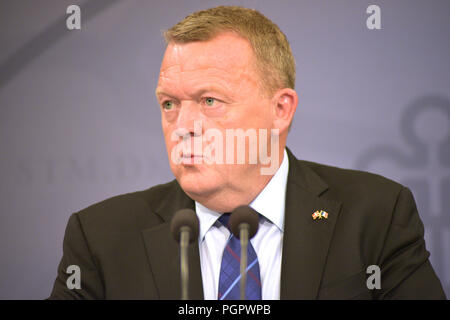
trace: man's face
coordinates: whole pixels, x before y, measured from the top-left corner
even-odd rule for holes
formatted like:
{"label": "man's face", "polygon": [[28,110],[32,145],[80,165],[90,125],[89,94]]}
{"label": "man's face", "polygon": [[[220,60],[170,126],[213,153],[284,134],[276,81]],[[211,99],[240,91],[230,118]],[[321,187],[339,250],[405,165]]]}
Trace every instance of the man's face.
{"label": "man's face", "polygon": [[[200,41],[183,44],[169,43],[162,62],[156,94],[161,108],[163,130],[171,168],[176,178],[185,192],[193,198],[214,196],[219,193],[223,195],[229,192],[245,192],[246,185],[260,174],[260,164],[248,164],[248,148],[243,151],[247,154],[245,164],[206,162],[205,148],[213,141],[205,138],[205,132],[212,129],[226,137],[226,129],[233,129],[267,129],[268,133],[273,127],[274,112],[271,106],[270,98],[265,97],[260,84],[260,77],[254,67],[254,53],[248,41],[232,33],[224,33],[208,41]],[[181,163],[174,163],[172,151],[181,142],[173,137],[190,137],[191,152],[181,152]],[[195,138],[202,140],[202,149],[197,153],[192,143]],[[194,132],[194,123],[201,124],[201,131]],[[226,156],[225,140],[223,141],[224,158]]]}

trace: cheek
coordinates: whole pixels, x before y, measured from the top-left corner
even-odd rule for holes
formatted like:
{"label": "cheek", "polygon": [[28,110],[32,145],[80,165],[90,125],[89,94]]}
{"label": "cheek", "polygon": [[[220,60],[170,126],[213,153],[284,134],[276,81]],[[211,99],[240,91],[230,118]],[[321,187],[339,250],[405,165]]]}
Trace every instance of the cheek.
{"label": "cheek", "polygon": [[178,112],[175,110],[170,111],[166,111],[162,110],[161,113],[161,119],[163,126],[167,126],[176,121],[178,116]]}
{"label": "cheek", "polygon": [[229,119],[227,127],[242,128],[252,128],[256,129],[263,128],[267,128],[271,127],[271,117],[269,113],[268,106],[262,105],[253,105],[247,107],[244,109],[237,112]]}
{"label": "cheek", "polygon": [[173,141],[172,137],[172,133],[173,131],[169,125],[164,125],[162,126],[164,138],[167,150],[167,151],[170,155],[171,149],[172,149],[175,144],[176,146],[177,141]]}

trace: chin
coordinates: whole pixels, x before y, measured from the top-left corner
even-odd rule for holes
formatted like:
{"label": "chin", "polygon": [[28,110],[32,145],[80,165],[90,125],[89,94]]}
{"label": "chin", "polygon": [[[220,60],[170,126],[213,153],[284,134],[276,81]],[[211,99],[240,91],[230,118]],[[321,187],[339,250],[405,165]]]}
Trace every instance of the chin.
{"label": "chin", "polygon": [[212,175],[203,175],[198,172],[185,172],[177,176],[176,177],[178,182],[185,193],[189,195],[192,198],[200,198],[208,196],[212,194],[220,188],[220,178],[216,177]]}

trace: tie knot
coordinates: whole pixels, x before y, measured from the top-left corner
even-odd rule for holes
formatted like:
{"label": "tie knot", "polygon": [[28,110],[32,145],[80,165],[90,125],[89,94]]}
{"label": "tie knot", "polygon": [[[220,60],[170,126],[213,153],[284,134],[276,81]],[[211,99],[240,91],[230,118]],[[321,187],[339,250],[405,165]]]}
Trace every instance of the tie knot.
{"label": "tie knot", "polygon": [[218,219],[219,222],[224,226],[231,232],[230,229],[229,225],[229,221],[231,214],[232,213],[223,213]]}
{"label": "tie knot", "polygon": [[[231,232],[231,230],[229,224],[229,220],[231,216],[231,213],[229,212],[225,213],[223,213],[218,219],[219,222],[224,226]],[[262,215],[258,214],[258,219],[260,223],[261,221],[261,216]]]}

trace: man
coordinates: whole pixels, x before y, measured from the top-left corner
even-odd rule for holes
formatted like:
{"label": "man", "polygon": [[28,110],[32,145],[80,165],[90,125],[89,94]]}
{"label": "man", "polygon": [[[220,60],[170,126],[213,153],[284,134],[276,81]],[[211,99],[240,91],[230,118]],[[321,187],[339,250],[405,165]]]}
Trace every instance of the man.
{"label": "man", "polygon": [[[249,205],[259,213],[259,230],[249,246],[253,252],[255,269],[250,269],[248,280],[256,282],[254,299],[436,299],[445,298],[441,285],[430,264],[423,236],[424,231],[411,192],[397,183],[376,175],[297,160],[285,146],[288,133],[297,105],[298,97],[294,89],[295,77],[295,64],[288,41],[278,27],[257,11],[238,7],[219,7],[192,14],[166,32],[167,48],[162,62],[156,94],[161,109],[162,123],[170,165],[177,180],[142,191],[111,198],[73,214],[69,219],[64,240],[64,253],[50,299],[180,299],[179,248],[170,233],[170,223],[175,211],[184,208],[195,209],[200,222],[199,240],[189,248],[190,276],[189,297],[193,299],[230,299],[239,281],[225,286],[224,259],[230,255],[239,256],[231,249],[233,238],[227,228],[226,215],[240,205]],[[77,265],[81,271],[81,289],[67,288],[67,267]],[[380,281],[375,287],[368,285],[367,267],[381,269]]]}

